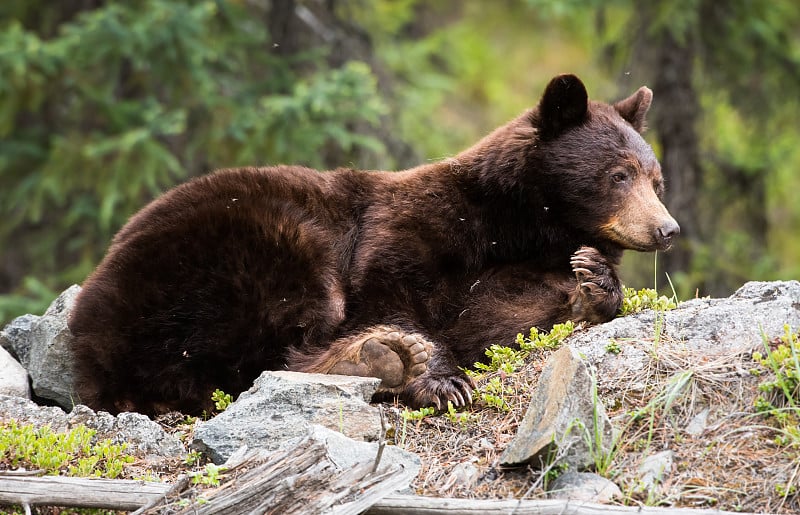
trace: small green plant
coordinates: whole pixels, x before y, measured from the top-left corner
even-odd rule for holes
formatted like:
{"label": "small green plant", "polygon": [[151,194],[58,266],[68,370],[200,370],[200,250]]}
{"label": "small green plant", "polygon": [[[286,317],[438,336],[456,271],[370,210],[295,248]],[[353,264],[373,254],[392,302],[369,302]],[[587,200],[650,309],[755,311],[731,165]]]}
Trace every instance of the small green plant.
{"label": "small green plant", "polygon": [[643,311],[647,309],[652,309],[658,311],[664,311],[673,309],[677,307],[676,297],[659,296],[658,292],[654,289],[650,288],[645,288],[638,290],[633,288],[623,287],[623,302],[618,316],[625,316]]}
{"label": "small green plant", "polygon": [[557,324],[549,331],[542,332],[535,328],[531,328],[528,337],[519,332],[515,341],[518,349],[499,345],[491,345],[485,355],[490,359],[489,363],[474,363],[474,369],[483,372],[494,372],[501,371],[507,374],[513,373],[522,366],[531,353],[536,350],[552,350],[558,348],[563,340],[574,331],[574,325],[572,321],[568,321],[562,324]]}
{"label": "small green plant", "polygon": [[464,370],[474,380],[483,379],[491,374],[499,374],[489,378],[484,384],[475,390],[474,396],[488,406],[504,411],[510,411],[510,405],[506,398],[506,394],[514,393],[503,387],[503,379],[507,376],[513,374],[520,368],[534,351],[552,350],[558,348],[564,339],[574,332],[574,325],[572,321],[568,321],[562,324],[557,324],[549,331],[541,331],[535,327],[531,328],[528,335],[518,334],[515,341],[517,348],[498,345],[491,345],[485,354],[489,359],[489,363],[474,363],[476,371]]}
{"label": "small green plant", "polygon": [[401,447],[405,447],[405,440],[407,432],[407,425],[409,421],[420,421],[427,416],[435,415],[435,408],[431,407],[424,408],[421,408],[413,411],[406,408],[399,414],[403,420],[399,445]]}
{"label": "small green plant", "polygon": [[435,414],[435,408],[431,407],[426,407],[411,411],[407,407],[402,413],[401,411],[401,416],[404,420],[419,421],[426,417]]}
{"label": "small green plant", "polygon": [[190,451],[184,460],[184,464],[191,466],[198,464],[202,458],[202,453],[198,451]]}
{"label": "small green plant", "polygon": [[798,425],[800,418],[800,346],[798,333],[793,332],[789,326],[785,325],[783,335],[771,343],[766,335],[762,335],[765,352],[753,352],[752,359],[761,366],[765,372],[772,372],[772,379],[766,377],[757,387],[761,393],[755,400],[754,405],[756,411],[763,414],[777,423],[779,432],[775,439],[776,444],[784,446],[800,446],[800,432]]}
{"label": "small green plant", "polygon": [[502,411],[508,411],[511,409],[509,404],[505,398],[505,394],[508,393],[504,387],[501,377],[496,376],[491,378],[485,383],[483,387],[478,390],[479,398],[487,405]]}
{"label": "small green plant", "polygon": [[521,333],[517,335],[516,342],[523,351],[531,352],[535,350],[556,350],[561,344],[561,342],[574,332],[574,324],[571,320],[561,324],[555,324],[550,331],[542,332],[535,327],[531,328],[528,336],[524,337]]}
{"label": "small green plant", "polygon": [[614,354],[619,354],[622,350],[620,343],[617,340],[613,339],[609,341],[609,342],[605,347],[606,352],[607,352]]}
{"label": "small green plant", "polygon": [[222,474],[227,468],[223,466],[218,466],[212,463],[207,464],[203,470],[192,474],[192,482],[194,485],[219,486]]}
{"label": "small green plant", "polygon": [[451,401],[448,401],[447,407],[447,411],[445,414],[445,416],[449,421],[462,427],[465,427],[470,420],[470,413],[466,411],[462,411],[460,412],[456,410]]}
{"label": "small green plant", "polygon": [[78,426],[67,432],[53,432],[49,426],[37,428],[32,425],[19,425],[15,420],[0,425],[0,463],[10,468],[24,467],[43,470],[49,475],[92,476],[114,478],[121,476],[125,464],[133,462],[134,458],[126,453],[126,444],[114,444],[108,439],[93,442],[96,431],[83,426]]}
{"label": "small green plant", "polygon": [[215,403],[215,407],[218,412],[221,412],[228,408],[233,401],[233,399],[231,395],[224,392],[221,390],[217,389],[212,393],[211,400]]}

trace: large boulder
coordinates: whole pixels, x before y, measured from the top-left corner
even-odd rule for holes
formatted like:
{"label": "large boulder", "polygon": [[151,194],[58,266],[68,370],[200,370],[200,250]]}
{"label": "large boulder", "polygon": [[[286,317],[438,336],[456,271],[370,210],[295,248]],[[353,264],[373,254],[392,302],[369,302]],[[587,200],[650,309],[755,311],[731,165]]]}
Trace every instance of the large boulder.
{"label": "large boulder", "polygon": [[39,398],[55,403],[68,410],[80,403],[73,390],[72,360],[69,346],[73,337],[68,328],[67,321],[81,287],[73,285],[54,300],[42,316],[25,315],[16,319],[4,329],[0,338],[4,347],[17,357],[30,376],[34,394]]}
{"label": "large boulder", "polygon": [[308,374],[284,371],[269,371],[263,373],[249,390],[245,392],[223,412],[207,422],[198,423],[194,435],[193,447],[206,453],[217,463],[224,462],[235,451],[244,445],[275,451],[284,441],[306,435],[312,423],[323,426],[357,440],[374,441],[379,438],[381,430],[379,409],[367,404],[379,384],[380,379],[320,374]]}
{"label": "large boulder", "polygon": [[[597,366],[599,376],[606,377],[641,369],[647,365],[650,356],[676,348],[688,356],[695,355],[707,361],[720,357],[731,356],[763,348],[764,339],[783,335],[785,323],[797,330],[800,326],[800,281],[774,282],[748,282],[728,298],[703,298],[682,302],[676,309],[665,311],[646,310],[638,314],[619,318],[577,333],[565,342],[581,353],[591,364]],[[616,342],[621,352],[615,354],[607,352],[607,344]]]}

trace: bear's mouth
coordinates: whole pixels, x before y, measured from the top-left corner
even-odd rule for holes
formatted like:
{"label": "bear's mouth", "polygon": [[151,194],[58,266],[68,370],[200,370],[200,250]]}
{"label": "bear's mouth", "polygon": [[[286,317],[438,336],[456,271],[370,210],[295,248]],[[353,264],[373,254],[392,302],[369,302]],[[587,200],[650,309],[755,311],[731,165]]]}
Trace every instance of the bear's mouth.
{"label": "bear's mouth", "polygon": [[659,241],[654,238],[647,238],[647,241],[635,237],[622,231],[620,227],[613,223],[607,224],[601,227],[602,233],[610,240],[628,250],[633,250],[643,252],[650,252],[658,250],[665,251],[672,247],[671,238]]}

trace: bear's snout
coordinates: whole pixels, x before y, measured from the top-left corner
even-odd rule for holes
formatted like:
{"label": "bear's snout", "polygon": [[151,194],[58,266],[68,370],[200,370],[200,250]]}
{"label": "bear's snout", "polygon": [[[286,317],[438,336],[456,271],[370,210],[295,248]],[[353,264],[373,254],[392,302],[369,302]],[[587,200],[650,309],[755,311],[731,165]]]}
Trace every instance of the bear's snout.
{"label": "bear's snout", "polygon": [[655,238],[658,243],[661,250],[666,250],[670,248],[672,244],[672,238],[680,234],[680,227],[674,219],[670,218],[664,222],[661,226],[656,229],[655,234]]}

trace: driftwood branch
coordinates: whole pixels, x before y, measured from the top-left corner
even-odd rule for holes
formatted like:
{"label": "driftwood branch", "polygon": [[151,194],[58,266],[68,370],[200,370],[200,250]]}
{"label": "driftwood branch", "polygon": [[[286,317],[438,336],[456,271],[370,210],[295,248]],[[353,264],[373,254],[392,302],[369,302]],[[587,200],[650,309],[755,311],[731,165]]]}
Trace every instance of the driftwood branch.
{"label": "driftwood branch", "polygon": [[170,485],[164,483],[124,480],[92,479],[54,476],[28,477],[17,475],[0,475],[0,504],[37,505],[112,509],[129,511],[134,510],[159,498],[169,489]]}
{"label": "driftwood branch", "polygon": [[369,515],[632,515],[636,514],[647,515],[744,515],[741,513],[706,509],[668,508],[639,506],[631,507],[610,505],[578,501],[556,500],[496,500],[433,498],[414,496],[390,495],[373,504],[364,514]]}

